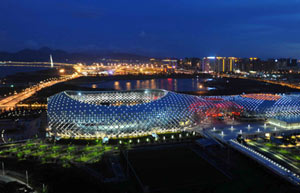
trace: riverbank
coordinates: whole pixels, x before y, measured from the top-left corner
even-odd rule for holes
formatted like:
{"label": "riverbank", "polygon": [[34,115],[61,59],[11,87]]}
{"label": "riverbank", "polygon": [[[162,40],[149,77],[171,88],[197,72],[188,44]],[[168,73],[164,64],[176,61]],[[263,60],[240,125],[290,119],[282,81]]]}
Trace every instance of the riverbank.
{"label": "riverbank", "polygon": [[202,74],[191,74],[193,75],[187,74],[168,74],[162,75],[164,74],[154,75],[126,75],[106,76],[83,76],[77,79],[72,81],[72,83],[77,84],[84,84],[93,83],[101,81],[107,81],[126,80],[143,80],[156,79],[175,78],[179,79],[192,78],[197,78],[195,77],[202,78],[212,78],[212,75],[208,74],[200,73]]}
{"label": "riverbank", "polygon": [[209,87],[213,87],[217,89],[206,91],[208,92],[182,92],[186,94],[199,95],[211,96],[226,95],[234,95],[254,93],[273,93],[271,94],[282,93],[288,94],[290,93],[299,92],[300,90],[286,86],[279,85],[277,84],[273,84],[260,81],[244,79],[236,78],[217,78],[212,81],[206,82],[205,81],[204,86]]}
{"label": "riverbank", "polygon": [[[236,95],[246,93],[286,93],[299,92],[299,90],[290,88],[285,86],[271,84],[259,81],[242,79],[234,78],[214,78],[205,74],[204,76],[199,75],[173,76],[115,76],[91,77],[81,77],[65,82],[54,85],[46,89],[42,89],[33,96],[22,102],[28,104],[38,103],[47,104],[47,97],[51,96],[57,93],[67,90],[97,91],[116,90],[113,88],[108,87],[106,88],[100,88],[87,86],[87,87],[81,86],[85,84],[90,84],[104,82],[126,80],[130,81],[135,80],[141,80],[163,78],[171,80],[178,76],[177,82],[189,78],[194,79],[198,79],[209,78],[209,81],[204,81],[200,83],[204,85],[202,87],[215,88],[211,90],[195,91],[182,91],[178,90],[179,93],[201,96],[232,95]],[[167,90],[169,88],[162,88]]]}

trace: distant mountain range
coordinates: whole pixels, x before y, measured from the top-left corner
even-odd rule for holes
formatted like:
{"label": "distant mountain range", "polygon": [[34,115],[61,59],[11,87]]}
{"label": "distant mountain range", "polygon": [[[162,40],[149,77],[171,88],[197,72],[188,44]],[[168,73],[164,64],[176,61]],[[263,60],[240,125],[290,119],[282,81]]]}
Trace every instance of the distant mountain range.
{"label": "distant mountain range", "polygon": [[86,62],[84,63],[100,62],[103,58],[107,59],[130,60],[137,60],[144,61],[149,60],[149,57],[134,54],[126,53],[108,52],[90,53],[84,52],[72,53],[61,50],[55,49],[51,49],[47,47],[43,47],[37,50],[31,49],[24,49],[20,51],[14,53],[6,52],[0,52],[0,61],[13,61],[36,62],[45,62],[49,61],[50,54],[52,55],[54,62],[64,62],[71,63]]}

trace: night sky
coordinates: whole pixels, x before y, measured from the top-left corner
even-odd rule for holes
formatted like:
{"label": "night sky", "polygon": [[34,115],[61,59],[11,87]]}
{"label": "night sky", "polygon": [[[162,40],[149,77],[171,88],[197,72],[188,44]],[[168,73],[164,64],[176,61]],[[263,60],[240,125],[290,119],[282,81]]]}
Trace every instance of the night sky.
{"label": "night sky", "polygon": [[63,49],[69,51],[98,51],[105,50],[143,54],[149,56],[189,57],[194,56],[202,57],[212,55],[246,57],[254,56],[263,58],[276,57],[293,57],[300,58],[300,0],[294,0],[0,0],[0,51],[16,51],[26,48],[38,48],[45,46],[56,49]]}

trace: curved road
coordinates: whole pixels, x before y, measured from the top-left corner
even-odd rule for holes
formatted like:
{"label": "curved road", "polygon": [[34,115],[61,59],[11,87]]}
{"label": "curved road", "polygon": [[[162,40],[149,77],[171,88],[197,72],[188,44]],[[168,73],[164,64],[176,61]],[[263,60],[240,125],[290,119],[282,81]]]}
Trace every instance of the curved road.
{"label": "curved road", "polygon": [[55,80],[47,81],[49,82],[40,83],[30,88],[25,89],[25,91],[19,93],[11,96],[9,96],[1,100],[0,101],[0,109],[2,109],[7,110],[12,109],[20,102],[28,98],[33,95],[40,90],[44,88],[49,87],[58,83],[59,83],[76,78],[77,78],[81,75],[73,74],[72,75],[62,78]]}

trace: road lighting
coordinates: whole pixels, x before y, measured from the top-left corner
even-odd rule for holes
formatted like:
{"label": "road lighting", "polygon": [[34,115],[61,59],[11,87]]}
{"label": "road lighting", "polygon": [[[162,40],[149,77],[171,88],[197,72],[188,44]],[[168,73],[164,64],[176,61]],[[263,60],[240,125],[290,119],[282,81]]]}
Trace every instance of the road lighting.
{"label": "road lighting", "polygon": [[60,73],[64,73],[65,71],[65,69],[60,69],[59,71]]}

